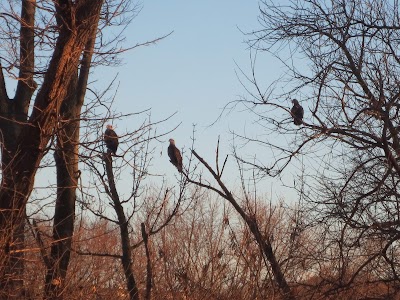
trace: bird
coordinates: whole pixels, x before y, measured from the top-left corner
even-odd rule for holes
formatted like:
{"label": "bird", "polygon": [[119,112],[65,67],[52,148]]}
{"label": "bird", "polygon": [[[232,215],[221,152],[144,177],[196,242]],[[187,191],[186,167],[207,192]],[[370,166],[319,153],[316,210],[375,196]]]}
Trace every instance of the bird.
{"label": "bird", "polygon": [[182,158],[181,154],[179,150],[175,145],[175,143],[174,139],[169,139],[170,144],[168,148],[168,155],[170,159],[170,162],[177,168],[180,173],[182,173]]}
{"label": "bird", "polygon": [[297,99],[292,99],[293,107],[291,108],[291,112],[294,122],[295,125],[301,125],[302,123],[303,118],[304,114],[304,110],[302,106],[299,103]]}
{"label": "bird", "polygon": [[118,146],[119,143],[117,134],[115,132],[112,125],[108,124],[104,133],[104,141],[108,150],[107,152],[110,153],[110,152],[116,155],[116,153]]}

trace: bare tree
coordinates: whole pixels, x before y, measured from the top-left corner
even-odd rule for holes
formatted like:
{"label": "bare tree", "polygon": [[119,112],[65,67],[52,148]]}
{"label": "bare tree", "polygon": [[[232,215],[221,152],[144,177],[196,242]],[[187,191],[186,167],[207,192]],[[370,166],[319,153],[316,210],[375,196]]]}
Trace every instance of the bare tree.
{"label": "bare tree", "polygon": [[[5,21],[11,29],[14,24],[20,27],[19,58],[5,62],[16,66],[19,71],[17,88],[14,98],[8,98],[4,73],[8,66],[4,66],[2,60],[1,85],[1,99],[2,163],[2,181],[0,193],[0,229],[5,242],[1,256],[4,260],[1,277],[1,287],[11,298],[13,294],[20,298],[23,266],[20,250],[23,246],[23,234],[26,203],[32,190],[37,169],[57,126],[58,114],[68,92],[68,87],[78,67],[81,54],[97,23],[103,1],[77,1],[73,3],[66,1],[55,1],[57,35],[54,39],[54,50],[50,59],[39,90],[32,100],[36,86],[33,78],[36,73],[35,64],[35,14],[38,4],[34,1],[21,1],[21,17],[12,18],[17,15],[5,15]],[[14,32],[9,32],[7,36],[12,36]],[[31,104],[32,112],[28,111]]]}
{"label": "bare tree", "polygon": [[250,201],[247,197],[245,188],[243,191],[246,199],[245,203],[240,203],[237,197],[228,188],[222,179],[223,173],[228,156],[227,155],[221,167],[219,160],[219,142],[218,144],[216,154],[216,169],[214,170],[203,158],[199,156],[195,150],[191,150],[193,155],[208,172],[211,176],[215,184],[210,183],[208,180],[204,180],[201,176],[196,175],[192,179],[188,177],[188,181],[196,185],[210,190],[216,193],[224,199],[227,200],[247,226],[258,246],[261,254],[267,261],[273,275],[273,278],[277,285],[284,299],[295,299],[294,294],[288,282],[274,250],[272,246],[272,237],[271,232],[263,232],[260,227],[260,221],[257,217],[256,210],[251,209]]}
{"label": "bare tree", "polygon": [[[164,136],[165,132],[159,133],[155,127],[165,121],[155,122],[150,122],[150,117],[140,124],[136,130],[129,129],[126,133],[122,129],[116,130],[119,136],[119,147],[116,154],[106,149],[103,140],[104,123],[112,117],[110,116],[100,122],[93,118],[89,119],[87,128],[88,134],[84,143],[86,147],[82,154],[90,178],[86,194],[88,198],[78,200],[84,209],[90,211],[94,216],[108,221],[119,229],[119,247],[114,249],[105,249],[101,253],[89,250],[83,251],[77,250],[80,255],[112,257],[120,260],[126,284],[126,292],[131,300],[141,298],[141,289],[145,290],[144,297],[149,298],[151,293],[152,286],[151,249],[151,239],[173,220],[174,216],[178,213],[182,197],[184,197],[184,186],[180,188],[175,200],[168,188],[163,185],[152,188],[145,183],[146,178],[152,174],[150,168],[154,151],[150,143]],[[136,253],[138,248],[144,246],[147,259],[136,262]],[[136,122],[141,113],[134,115]],[[142,266],[146,266],[144,272]],[[142,282],[146,282],[143,287]],[[90,199],[98,199],[94,201]]]}
{"label": "bare tree", "polygon": [[[306,1],[290,1],[283,4],[273,1],[261,1],[259,21],[261,28],[251,33],[249,42],[256,56],[266,52],[278,58],[287,69],[286,73],[278,80],[264,89],[257,79],[256,70],[259,65],[252,59],[252,75],[246,75],[242,82],[251,95],[232,104],[244,104],[256,117],[266,134],[264,139],[248,136],[240,136],[247,142],[264,145],[272,155],[270,160],[251,161],[238,155],[239,159],[257,171],[260,176],[279,176],[288,165],[304,163],[306,170],[298,188],[313,214],[314,218],[324,229],[324,256],[338,263],[330,272],[320,270],[318,283],[314,283],[314,287],[325,287],[324,296],[335,297],[357,286],[380,282],[388,288],[384,291],[379,288],[379,297],[395,297],[397,289],[400,267],[394,253],[398,253],[399,227],[399,195],[398,186],[400,171],[398,158],[400,154],[398,131],[400,125],[399,112],[399,55],[398,50],[400,38],[399,6],[397,1],[315,1]],[[305,110],[303,123],[298,127],[294,123],[290,110],[292,98],[298,99]],[[377,267],[380,271],[379,275],[374,272],[366,274]]]}

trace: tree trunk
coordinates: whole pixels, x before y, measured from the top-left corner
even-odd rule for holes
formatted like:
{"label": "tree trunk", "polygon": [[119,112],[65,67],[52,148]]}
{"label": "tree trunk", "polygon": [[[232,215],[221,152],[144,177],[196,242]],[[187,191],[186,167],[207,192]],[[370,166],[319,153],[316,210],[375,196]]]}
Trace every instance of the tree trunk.
{"label": "tree trunk", "polygon": [[[6,183],[6,174],[11,172],[11,166],[18,148],[18,138],[25,122],[27,122],[29,102],[36,88],[36,84],[33,80],[34,60],[34,35],[35,1],[23,0],[21,7],[20,50],[20,70],[19,74],[20,80],[17,85],[16,93],[14,99],[10,99],[7,94],[3,72],[0,68],[0,111],[1,147],[2,159],[1,157],[2,176],[1,191],[8,191],[5,200],[0,199],[0,236],[2,237],[0,243],[0,297],[17,298],[24,296],[23,281],[22,275],[24,268],[23,258],[24,238],[24,222],[25,210],[21,209],[17,215],[11,213],[18,204],[13,197],[10,184]],[[5,218],[9,223],[8,230],[4,230]],[[7,286],[11,288],[6,289]]]}
{"label": "tree trunk", "polygon": [[112,171],[112,160],[111,153],[106,153],[108,154],[104,154],[104,158],[108,180],[109,186],[109,190],[108,192],[112,199],[113,200],[114,208],[118,218],[118,222],[120,229],[121,240],[122,248],[122,255],[121,260],[124,271],[128,292],[129,290],[130,300],[139,300],[139,292],[134,278],[131,251],[128,223],[115,186],[114,175]]}
{"label": "tree trunk", "polygon": [[145,300],[150,300],[151,298],[151,292],[153,284],[153,279],[151,263],[151,256],[148,241],[149,234],[146,232],[146,228],[144,223],[141,223],[141,228],[142,236],[144,244],[146,256],[147,265],[146,270],[146,283]]}
{"label": "tree trunk", "polygon": [[[53,230],[53,242],[51,247],[50,264],[46,277],[45,294],[45,299],[62,299],[62,292],[69,262],[74,224],[76,193],[76,189],[79,176],[78,163],[79,122],[68,122],[68,120],[80,115],[79,114],[81,106],[73,103],[77,98],[73,92],[61,108],[61,117],[63,122],[57,136],[57,143],[54,157],[56,165],[57,179],[57,197],[55,207]],[[73,80],[70,85],[70,92],[76,90],[77,80]]]}
{"label": "tree trunk", "polygon": [[[56,165],[57,179],[57,197],[55,209],[53,228],[53,242],[51,248],[50,260],[45,281],[45,299],[55,299],[59,300],[63,299],[62,291],[64,290],[66,277],[69,263],[72,240],[74,229],[76,194],[77,185],[80,174],[78,165],[80,118],[81,110],[84,100],[92,55],[96,36],[96,30],[93,30],[92,35],[87,44],[82,58],[79,76],[76,74],[70,84],[68,95],[60,109],[61,127],[58,133],[56,149],[54,153],[54,157]],[[97,29],[97,24],[92,28]]]}

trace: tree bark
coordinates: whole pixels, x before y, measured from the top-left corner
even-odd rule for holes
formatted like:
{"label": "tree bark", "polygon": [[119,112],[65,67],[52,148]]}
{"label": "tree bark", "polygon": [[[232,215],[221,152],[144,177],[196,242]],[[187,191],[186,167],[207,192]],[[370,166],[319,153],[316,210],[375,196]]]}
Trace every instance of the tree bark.
{"label": "tree bark", "polygon": [[86,91],[92,55],[96,37],[97,21],[91,36],[86,45],[81,63],[79,78],[77,73],[71,81],[68,94],[60,110],[61,127],[57,135],[57,143],[54,157],[56,165],[57,179],[57,197],[55,209],[53,228],[53,240],[50,257],[51,265],[47,272],[45,283],[45,299],[55,299],[59,300],[63,299],[62,291],[64,290],[66,277],[69,263],[72,240],[74,230],[76,191],[80,174],[78,165],[80,119],[81,109],[83,104]]}
{"label": "tree bark", "polygon": [[[6,184],[5,177],[11,170],[10,166],[14,158],[18,148],[18,137],[25,122],[27,122],[29,102],[36,87],[33,80],[34,68],[34,33],[33,29],[35,14],[35,1],[23,0],[21,7],[20,48],[20,64],[19,79],[14,99],[10,99],[7,94],[5,82],[2,68],[0,71],[0,118],[1,140],[1,150],[2,156],[1,161],[3,174],[2,175],[1,192],[10,189],[9,184]],[[23,279],[21,275],[24,269],[23,252],[21,251],[24,247],[24,222],[14,223],[15,218],[12,212],[15,204],[12,198],[12,190],[6,194],[11,194],[6,200],[0,199],[0,235],[2,238],[0,253],[0,296],[13,297],[17,298],[24,295]],[[10,222],[8,230],[3,231],[4,217]],[[22,221],[25,214],[24,210],[20,212]],[[5,289],[6,286],[12,287],[9,289]]]}

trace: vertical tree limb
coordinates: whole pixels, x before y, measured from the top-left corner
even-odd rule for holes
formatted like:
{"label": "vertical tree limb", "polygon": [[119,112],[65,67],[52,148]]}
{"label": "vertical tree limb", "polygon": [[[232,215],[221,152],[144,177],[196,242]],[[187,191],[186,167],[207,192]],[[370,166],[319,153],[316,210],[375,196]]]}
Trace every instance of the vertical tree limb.
{"label": "vertical tree limb", "polygon": [[34,27],[36,0],[24,0],[22,3],[21,19],[20,40],[20,61],[19,80],[17,86],[15,97],[15,110],[18,115],[18,121],[26,121],[27,119],[29,104],[33,93],[36,88],[36,84],[33,79],[35,58],[34,39],[35,38]]}
{"label": "vertical tree limb", "polygon": [[123,267],[126,280],[127,288],[130,296],[129,300],[139,300],[139,293],[138,288],[136,284],[133,272],[133,267],[130,246],[129,230],[128,226],[128,222],[123,209],[116,187],[114,179],[114,175],[112,169],[112,158],[111,153],[106,153],[108,154],[104,154],[104,159],[108,181],[109,187],[109,194],[112,199],[114,206],[115,211],[117,215],[118,220],[118,224],[120,229],[122,252],[121,262]]}
{"label": "vertical tree limb", "polygon": [[145,224],[141,222],[141,231],[145,249],[147,263],[146,264],[147,273],[146,282],[146,287],[145,298],[146,300],[150,300],[151,299],[152,279],[152,269],[151,265],[150,252],[148,242],[148,234],[146,231]]}

